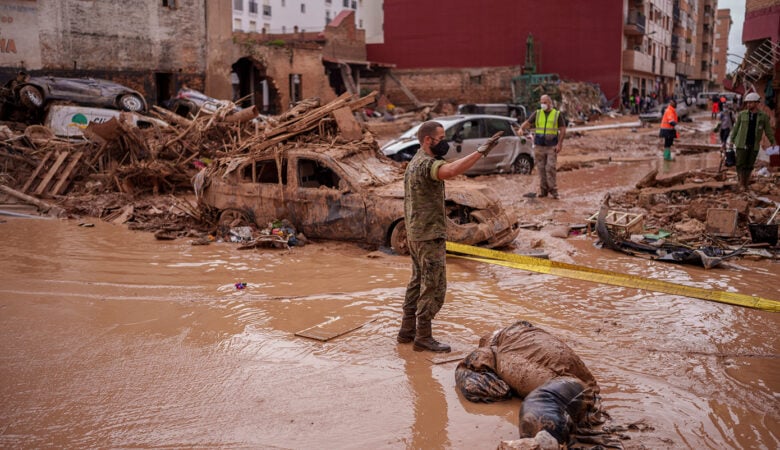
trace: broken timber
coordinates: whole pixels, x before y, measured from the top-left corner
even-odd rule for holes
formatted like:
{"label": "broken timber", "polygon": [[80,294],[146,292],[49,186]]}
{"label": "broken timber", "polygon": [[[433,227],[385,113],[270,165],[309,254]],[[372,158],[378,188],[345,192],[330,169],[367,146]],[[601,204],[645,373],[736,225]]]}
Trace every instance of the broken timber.
{"label": "broken timber", "polygon": [[[40,162],[21,190],[23,192],[30,190],[36,195],[40,196],[44,195],[49,196],[59,195],[66,188],[74,169],[83,155],[83,151],[78,151],[73,153],[66,151],[59,152],[55,155],[54,151],[49,151]],[[67,160],[67,165],[61,170],[60,170]],[[53,180],[55,180],[53,186],[49,187]],[[45,175],[42,174],[46,171]]]}

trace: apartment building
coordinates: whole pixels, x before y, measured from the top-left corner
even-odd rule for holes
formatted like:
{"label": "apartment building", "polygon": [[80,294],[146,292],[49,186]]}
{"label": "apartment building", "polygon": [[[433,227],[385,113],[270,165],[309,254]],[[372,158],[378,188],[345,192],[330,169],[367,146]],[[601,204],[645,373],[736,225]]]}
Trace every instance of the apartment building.
{"label": "apartment building", "polygon": [[[623,59],[621,81],[621,96],[624,102],[633,94],[652,95],[662,98],[676,95],[676,63],[672,60],[673,32],[675,26],[674,15],[676,2],[669,0],[628,0],[624,2],[625,20],[623,31]],[[677,38],[674,42],[679,44],[679,36]]]}
{"label": "apartment building", "polygon": [[723,86],[723,81],[727,75],[728,52],[728,39],[733,22],[731,18],[730,9],[718,9],[716,16],[712,68],[713,76],[715,80],[714,83],[718,89],[716,90],[722,90]]}
{"label": "apartment building", "polygon": [[366,30],[367,41],[376,42],[382,42],[382,1],[376,0],[232,0],[233,31],[276,34],[284,34],[298,32],[321,32],[342,10],[350,10],[355,12],[357,29]]}
{"label": "apartment building", "polygon": [[695,43],[695,57],[693,69],[693,73],[691,77],[693,90],[696,92],[717,90],[716,72],[715,74],[712,69],[716,19],[717,4],[717,0],[700,0],[697,15],[696,34],[698,38]]}

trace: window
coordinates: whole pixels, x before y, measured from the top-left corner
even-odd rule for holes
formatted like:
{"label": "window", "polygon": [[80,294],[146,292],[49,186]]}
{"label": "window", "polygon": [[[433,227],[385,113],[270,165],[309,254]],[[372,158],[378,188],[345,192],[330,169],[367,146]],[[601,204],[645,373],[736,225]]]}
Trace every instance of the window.
{"label": "window", "polygon": [[254,32],[257,31],[257,22],[253,20],[250,20],[249,25],[249,30],[250,32]]}
{"label": "window", "polygon": [[352,0],[351,4],[351,8],[353,9],[357,9],[357,4],[355,0]]}
{"label": "window", "polygon": [[489,137],[499,131],[503,131],[505,136],[513,136],[514,133],[509,122],[505,120],[497,119],[486,119],[486,132],[484,137]]}
{"label": "window", "polygon": [[306,6],[303,2],[300,7],[301,13],[305,13],[306,11]]}
{"label": "window", "polygon": [[162,6],[171,9],[176,9],[177,5],[177,0],[162,0]]}
{"label": "window", "polygon": [[326,11],[325,18],[325,24],[328,25],[330,23],[331,19],[330,15],[330,11]]}
{"label": "window", "polygon": [[235,18],[233,22],[233,29],[236,31],[242,31],[242,20],[239,18]]}
{"label": "window", "polygon": [[348,9],[350,1],[348,0],[343,0],[343,5],[346,9],[347,7]]}
{"label": "window", "polygon": [[282,34],[285,34],[286,32],[286,26],[283,25],[281,29]]}
{"label": "window", "polygon": [[302,76],[299,74],[289,74],[290,92],[290,101],[293,105],[298,102],[302,100]]}
{"label": "window", "polygon": [[233,0],[233,9],[237,11],[243,11],[243,0]]}
{"label": "window", "polygon": [[281,0],[281,7],[285,7],[286,6],[286,2],[285,0]]}
{"label": "window", "polygon": [[322,186],[329,188],[335,189],[339,188],[340,179],[337,174],[327,167],[314,160],[301,159],[298,161],[299,183],[300,187],[307,188],[318,188]]}
{"label": "window", "polygon": [[283,158],[281,171],[280,172],[277,167],[275,160],[271,159],[267,160],[257,161],[255,163],[245,166],[242,172],[242,178],[244,181],[260,183],[275,184],[279,184],[279,176],[281,172],[281,176],[282,184],[287,184],[287,160]]}
{"label": "window", "polygon": [[258,11],[257,2],[253,0],[250,0],[248,4],[249,9],[249,13],[253,14],[257,14]]}
{"label": "window", "polygon": [[271,16],[271,11],[272,13],[271,6],[272,5],[263,5],[263,15],[266,16]]}

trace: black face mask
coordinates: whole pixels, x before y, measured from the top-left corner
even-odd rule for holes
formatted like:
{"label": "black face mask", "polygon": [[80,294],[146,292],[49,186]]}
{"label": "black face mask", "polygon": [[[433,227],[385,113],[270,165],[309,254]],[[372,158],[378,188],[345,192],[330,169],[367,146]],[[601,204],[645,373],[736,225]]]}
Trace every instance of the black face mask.
{"label": "black face mask", "polygon": [[430,148],[435,157],[442,157],[447,154],[449,148],[449,144],[446,139],[442,138],[435,146],[430,147]]}

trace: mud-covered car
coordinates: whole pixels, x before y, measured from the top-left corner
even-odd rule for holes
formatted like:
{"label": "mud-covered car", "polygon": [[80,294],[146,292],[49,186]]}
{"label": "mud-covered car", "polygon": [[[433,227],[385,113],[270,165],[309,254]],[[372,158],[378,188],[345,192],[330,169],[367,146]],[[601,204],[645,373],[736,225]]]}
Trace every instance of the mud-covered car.
{"label": "mud-covered car", "polygon": [[[504,132],[497,145],[486,158],[482,158],[464,173],[470,176],[495,173],[508,173],[531,174],[534,164],[532,147],[526,139],[516,134],[517,119],[503,116],[476,114],[439,117],[435,120],[443,125],[450,148],[444,159],[450,161],[464,157],[476,151],[478,147],[499,130]],[[391,159],[400,162],[411,160],[421,146],[416,135],[420,125],[418,124],[405,132],[396,139],[389,142],[382,147],[382,152]]]}
{"label": "mud-covered car", "polygon": [[230,107],[237,111],[240,109],[231,102],[210,97],[199,91],[185,87],[180,89],[175,97],[170,100],[167,106],[168,109],[183,117],[194,117],[202,109],[204,113],[213,114],[219,109],[225,107]]}
{"label": "mud-covered car", "polygon": [[142,112],[147,110],[147,104],[142,95],[137,91],[120,84],[106,80],[91,78],[70,78],[46,76],[42,77],[28,77],[22,81],[14,83],[8,94],[13,96],[13,101],[31,110],[42,110],[50,101],[58,101],[69,102],[81,105],[102,107],[135,112]]}
{"label": "mud-covered car", "polygon": [[[201,205],[218,211],[220,223],[224,225],[239,223],[243,220],[263,228],[276,219],[288,219],[299,232],[310,238],[355,241],[377,246],[389,246],[402,255],[408,253],[403,207],[403,170],[377,153],[373,146],[363,145],[359,148],[345,147],[289,148],[277,154],[267,153],[251,157],[216,161],[201,173],[196,187]],[[504,210],[494,190],[469,180],[448,180],[446,188],[447,234],[450,241],[493,248],[502,247],[512,243],[519,232],[516,216]]]}

